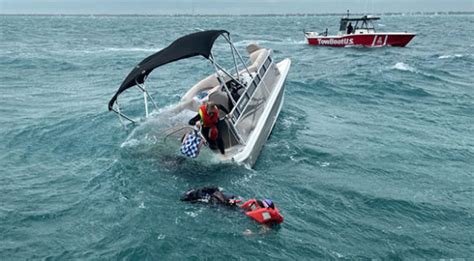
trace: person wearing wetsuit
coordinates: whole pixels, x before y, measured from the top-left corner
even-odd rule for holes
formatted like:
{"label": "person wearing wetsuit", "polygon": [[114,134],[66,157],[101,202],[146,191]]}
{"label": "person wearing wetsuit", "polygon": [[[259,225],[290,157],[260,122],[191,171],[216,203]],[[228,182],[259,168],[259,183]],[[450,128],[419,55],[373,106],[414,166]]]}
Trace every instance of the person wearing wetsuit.
{"label": "person wearing wetsuit", "polygon": [[189,120],[189,125],[195,125],[199,120],[201,124],[201,132],[209,144],[210,149],[219,149],[220,153],[225,155],[225,149],[224,144],[221,133],[218,129],[219,115],[219,109],[223,111],[227,114],[229,113],[227,109],[222,105],[211,102],[207,102],[199,108],[199,112],[196,116]]}
{"label": "person wearing wetsuit", "polygon": [[181,201],[189,201],[193,203],[198,202],[202,202],[216,204],[220,204],[228,206],[235,206],[240,201],[235,197],[237,196],[224,193],[217,187],[205,187],[198,189],[192,189],[187,192],[182,196]]}

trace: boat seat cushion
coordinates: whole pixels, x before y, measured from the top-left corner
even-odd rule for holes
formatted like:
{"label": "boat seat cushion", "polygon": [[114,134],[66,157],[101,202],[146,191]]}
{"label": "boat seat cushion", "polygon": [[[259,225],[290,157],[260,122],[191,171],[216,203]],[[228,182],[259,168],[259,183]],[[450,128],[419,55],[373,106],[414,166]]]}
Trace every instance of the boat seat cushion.
{"label": "boat seat cushion", "polygon": [[250,44],[246,47],[246,49],[249,55],[250,54],[251,54],[256,51],[261,49],[263,48],[258,45],[254,43],[252,43]]}
{"label": "boat seat cushion", "polygon": [[248,67],[250,72],[256,72],[260,65],[264,63],[265,59],[269,53],[269,50],[265,49],[261,49],[257,51],[256,51],[251,54],[250,55],[250,60],[252,61],[252,65]]}
{"label": "boat seat cushion", "polygon": [[[217,90],[209,94],[209,101],[211,101],[217,104],[219,104],[223,106],[230,112],[229,101],[228,95],[223,91],[219,90]],[[220,113],[225,113],[223,112],[222,112]]]}

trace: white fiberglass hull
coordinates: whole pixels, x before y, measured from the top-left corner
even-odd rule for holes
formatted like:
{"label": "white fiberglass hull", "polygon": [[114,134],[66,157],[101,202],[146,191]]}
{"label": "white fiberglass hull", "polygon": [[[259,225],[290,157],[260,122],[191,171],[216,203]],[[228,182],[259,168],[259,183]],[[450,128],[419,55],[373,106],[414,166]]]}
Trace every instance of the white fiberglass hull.
{"label": "white fiberglass hull", "polygon": [[288,58],[276,64],[280,74],[272,93],[271,93],[263,113],[255,127],[246,144],[232,149],[238,151],[229,151],[228,155],[225,156],[223,160],[229,160],[227,157],[231,156],[231,160],[236,163],[245,165],[251,167],[254,165],[259,155],[275,124],[282,107],[284,99],[284,86],[291,64],[291,60]]}

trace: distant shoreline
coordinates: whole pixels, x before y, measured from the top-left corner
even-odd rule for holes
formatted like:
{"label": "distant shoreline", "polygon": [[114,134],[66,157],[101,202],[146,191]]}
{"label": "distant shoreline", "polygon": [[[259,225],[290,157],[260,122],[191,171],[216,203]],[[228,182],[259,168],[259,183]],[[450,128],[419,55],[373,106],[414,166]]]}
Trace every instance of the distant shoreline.
{"label": "distant shoreline", "polygon": [[[84,14],[53,14],[43,13],[45,14],[37,13],[38,14],[32,13],[0,13],[0,16],[77,16],[81,17],[94,16],[103,16],[108,17],[121,16],[136,17],[134,16],[153,17],[230,17],[228,16],[237,17],[262,17],[266,16],[271,17],[296,16],[333,16],[340,15],[345,16],[347,13],[299,13],[277,14],[208,14],[102,14],[98,13]],[[387,16],[412,15],[474,15],[474,11],[450,11],[428,12],[423,12],[397,12],[371,13],[371,15]],[[368,13],[351,13],[350,16],[360,16],[365,15]]]}

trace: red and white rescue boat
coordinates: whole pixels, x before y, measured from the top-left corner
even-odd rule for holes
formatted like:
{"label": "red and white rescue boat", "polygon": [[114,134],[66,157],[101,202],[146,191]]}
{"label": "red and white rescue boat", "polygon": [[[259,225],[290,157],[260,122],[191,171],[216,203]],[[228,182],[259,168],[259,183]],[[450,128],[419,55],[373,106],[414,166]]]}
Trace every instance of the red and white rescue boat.
{"label": "red and white rescue boat", "polygon": [[401,32],[376,32],[373,23],[373,21],[381,19],[379,17],[369,16],[365,16],[358,18],[349,18],[349,14],[345,17],[341,18],[340,23],[339,33],[333,36],[329,35],[327,30],[321,33],[315,32],[305,32],[305,36],[310,45],[329,46],[335,47],[358,46],[372,47],[393,46],[405,47],[416,35],[415,33]]}

